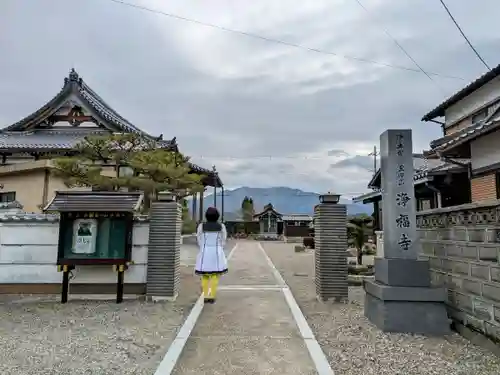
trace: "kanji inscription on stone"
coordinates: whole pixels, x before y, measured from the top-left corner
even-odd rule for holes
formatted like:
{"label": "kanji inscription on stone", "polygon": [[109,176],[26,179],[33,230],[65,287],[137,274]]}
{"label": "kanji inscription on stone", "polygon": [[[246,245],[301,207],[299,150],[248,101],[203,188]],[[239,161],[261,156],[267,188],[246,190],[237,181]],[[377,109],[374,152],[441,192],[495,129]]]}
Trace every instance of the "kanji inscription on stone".
{"label": "kanji inscription on stone", "polygon": [[404,165],[399,165],[397,171],[396,175],[397,179],[398,186],[400,186],[404,184],[405,172],[405,170]]}
{"label": "kanji inscription on stone", "polygon": [[410,197],[407,193],[403,192],[399,192],[396,196],[396,202],[397,206],[404,208],[406,208],[411,198]]}
{"label": "kanji inscription on stone", "polygon": [[410,223],[409,216],[405,214],[400,214],[398,218],[396,220],[396,224],[398,228],[408,228],[410,227]]}
{"label": "kanji inscription on stone", "polygon": [[412,139],[411,130],[388,130],[381,135],[381,160],[382,198],[382,210],[384,234],[384,256],[388,258],[396,258],[417,259],[418,255],[416,230],[415,199],[413,176],[414,171],[413,160]]}

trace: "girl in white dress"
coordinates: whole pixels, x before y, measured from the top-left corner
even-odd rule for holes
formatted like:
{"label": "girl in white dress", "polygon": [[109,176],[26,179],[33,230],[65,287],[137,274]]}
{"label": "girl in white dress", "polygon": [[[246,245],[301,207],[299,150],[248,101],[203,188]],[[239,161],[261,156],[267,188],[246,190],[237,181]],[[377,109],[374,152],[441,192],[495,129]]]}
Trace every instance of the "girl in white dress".
{"label": "girl in white dress", "polygon": [[216,295],[219,278],[221,274],[227,273],[228,269],[227,264],[227,260],[224,252],[224,248],[227,237],[227,233],[225,225],[218,222],[220,216],[218,210],[213,207],[209,207],[205,214],[206,222],[198,224],[197,233],[197,240],[199,248],[195,269],[195,273],[201,276],[202,287],[205,303],[214,303]]}

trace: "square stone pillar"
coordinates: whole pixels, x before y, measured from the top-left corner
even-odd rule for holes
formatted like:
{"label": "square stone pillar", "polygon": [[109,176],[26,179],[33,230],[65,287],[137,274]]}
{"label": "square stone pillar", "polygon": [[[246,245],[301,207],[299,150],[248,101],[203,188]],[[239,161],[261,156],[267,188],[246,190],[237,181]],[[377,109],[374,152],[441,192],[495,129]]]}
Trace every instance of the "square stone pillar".
{"label": "square stone pillar", "polygon": [[323,202],[316,206],[314,223],[315,233],[315,281],[317,297],[321,300],[326,301],[332,299],[339,301],[348,299],[348,278],[347,255],[347,235],[346,206],[337,203],[339,196],[335,196],[334,202],[330,202],[326,197],[334,195],[325,195],[320,198]]}
{"label": "square stone pillar", "polygon": [[411,130],[388,130],[380,136],[381,148],[380,152],[381,158],[383,238],[383,252],[375,260],[375,281],[365,281],[365,316],[380,329],[386,332],[393,332],[440,335],[449,333],[449,324],[445,307],[446,293],[445,289],[431,287],[429,263],[427,260],[419,260],[420,244],[416,230],[416,203],[413,180],[414,173]]}
{"label": "square stone pillar", "polygon": [[147,286],[146,290],[147,298],[154,301],[161,300],[175,300],[178,294],[180,273],[180,253],[182,218],[182,208],[173,195],[163,192],[158,194],[158,200],[152,203],[150,213],[147,274]]}

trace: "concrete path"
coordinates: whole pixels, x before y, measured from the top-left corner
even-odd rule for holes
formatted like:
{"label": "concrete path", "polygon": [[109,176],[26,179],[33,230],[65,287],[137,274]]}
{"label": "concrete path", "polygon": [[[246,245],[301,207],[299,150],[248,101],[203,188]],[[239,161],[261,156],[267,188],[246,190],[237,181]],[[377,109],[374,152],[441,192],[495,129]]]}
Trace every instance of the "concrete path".
{"label": "concrete path", "polygon": [[290,291],[258,242],[242,241],[237,244],[229,262],[229,272],[221,281],[216,303],[212,305],[203,305],[201,298],[179,333],[177,346],[173,345],[168,352],[155,375],[221,374],[264,375],[270,374],[305,375],[332,375],[333,373]]}

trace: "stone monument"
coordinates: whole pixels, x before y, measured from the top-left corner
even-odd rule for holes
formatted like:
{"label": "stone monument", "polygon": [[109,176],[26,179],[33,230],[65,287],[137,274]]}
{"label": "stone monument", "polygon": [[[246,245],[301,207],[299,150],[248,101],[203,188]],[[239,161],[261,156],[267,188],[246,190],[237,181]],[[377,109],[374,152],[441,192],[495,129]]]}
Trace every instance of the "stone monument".
{"label": "stone monument", "polygon": [[315,211],[314,223],[315,237],[315,276],[316,292],[319,299],[325,301],[331,299],[338,301],[348,299],[348,287],[347,248],[346,206],[338,203],[341,196],[329,193],[324,195],[320,196],[320,204],[316,206]]}
{"label": "stone monument", "polygon": [[175,300],[178,294],[180,273],[180,245],[181,241],[182,211],[181,205],[177,202],[174,195],[168,192],[160,192],[156,201],[152,202],[150,213],[150,218],[147,273],[147,285],[146,292],[147,298],[154,301],[167,300]]}
{"label": "stone monument", "polygon": [[411,130],[387,130],[380,137],[380,146],[381,166],[384,242],[383,257],[375,258],[375,281],[365,281],[365,316],[380,329],[386,332],[394,332],[439,335],[449,333],[449,323],[445,306],[446,292],[444,288],[431,287],[429,264],[428,260],[419,260],[420,245],[416,230],[416,214],[413,178],[414,171],[412,151],[412,137]]}

